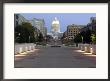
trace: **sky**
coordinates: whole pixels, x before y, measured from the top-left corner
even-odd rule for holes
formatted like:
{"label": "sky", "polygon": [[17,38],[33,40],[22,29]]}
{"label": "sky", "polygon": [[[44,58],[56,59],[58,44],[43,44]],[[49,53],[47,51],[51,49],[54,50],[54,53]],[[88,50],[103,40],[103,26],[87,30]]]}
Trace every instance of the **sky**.
{"label": "sky", "polygon": [[68,25],[74,24],[79,25],[87,25],[90,21],[90,17],[96,17],[96,13],[19,13],[28,20],[32,20],[34,18],[40,19],[44,19],[45,23],[45,27],[47,27],[47,32],[49,33],[51,30],[52,21],[53,21],[56,16],[58,20],[59,20],[60,24],[60,31],[62,32],[66,31]]}

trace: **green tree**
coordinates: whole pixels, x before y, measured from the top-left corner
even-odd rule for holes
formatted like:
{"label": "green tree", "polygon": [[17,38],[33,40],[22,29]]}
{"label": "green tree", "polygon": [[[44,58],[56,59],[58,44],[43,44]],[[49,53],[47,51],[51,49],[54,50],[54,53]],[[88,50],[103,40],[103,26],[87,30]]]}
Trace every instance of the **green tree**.
{"label": "green tree", "polygon": [[34,31],[35,31],[31,24],[27,22],[23,22],[22,24],[17,26],[16,28],[15,26],[15,42],[22,43],[30,43],[31,41],[31,43],[35,42],[35,40]]}
{"label": "green tree", "polygon": [[82,37],[80,33],[76,35],[74,39],[74,42],[77,43],[81,43],[82,41]]}
{"label": "green tree", "polygon": [[44,38],[43,37],[42,33],[40,33],[38,37],[38,42],[42,42]]}
{"label": "green tree", "polygon": [[94,34],[91,35],[92,43],[95,44],[96,44],[96,35]]}
{"label": "green tree", "polygon": [[91,43],[92,39],[91,41],[91,37],[92,31],[88,29],[89,30],[83,31],[80,33],[83,38],[83,43]]}
{"label": "green tree", "polygon": [[52,38],[52,36],[50,35],[46,35],[47,42],[50,42]]}

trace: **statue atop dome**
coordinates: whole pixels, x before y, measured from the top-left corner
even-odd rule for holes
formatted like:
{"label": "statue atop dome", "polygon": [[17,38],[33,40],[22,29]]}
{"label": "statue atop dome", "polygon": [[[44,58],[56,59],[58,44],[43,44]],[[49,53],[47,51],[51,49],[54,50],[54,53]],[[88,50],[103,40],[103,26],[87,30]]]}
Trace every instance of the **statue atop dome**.
{"label": "statue atop dome", "polygon": [[58,21],[57,18],[58,17],[55,17],[55,21]]}
{"label": "statue atop dome", "polygon": [[59,24],[59,19],[58,21],[57,17],[55,17],[52,23],[53,24]]}

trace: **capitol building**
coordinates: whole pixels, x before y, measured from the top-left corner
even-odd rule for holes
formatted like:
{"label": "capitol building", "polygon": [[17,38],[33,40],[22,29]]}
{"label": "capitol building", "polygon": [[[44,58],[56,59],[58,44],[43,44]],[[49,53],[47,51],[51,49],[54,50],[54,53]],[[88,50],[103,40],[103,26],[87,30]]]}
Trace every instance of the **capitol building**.
{"label": "capitol building", "polygon": [[54,39],[58,39],[58,37],[60,33],[60,23],[58,19],[57,18],[56,16],[55,18],[52,22],[51,32]]}
{"label": "capitol building", "polygon": [[55,32],[60,33],[60,23],[58,19],[57,18],[56,16],[55,18],[52,22],[52,30],[51,31],[55,33]]}

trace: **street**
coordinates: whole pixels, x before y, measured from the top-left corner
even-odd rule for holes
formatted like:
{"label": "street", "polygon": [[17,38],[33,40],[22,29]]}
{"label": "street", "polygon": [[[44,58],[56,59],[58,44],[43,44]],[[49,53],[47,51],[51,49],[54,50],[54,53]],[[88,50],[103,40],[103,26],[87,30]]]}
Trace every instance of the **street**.
{"label": "street", "polygon": [[78,48],[72,47],[63,47],[65,46],[59,47],[41,47],[43,46],[39,47],[33,52],[29,52],[28,54],[23,54],[15,55],[15,59],[14,64],[15,64],[15,68],[95,68],[96,66],[96,56],[94,55],[88,54],[84,54],[84,52],[79,51]]}

